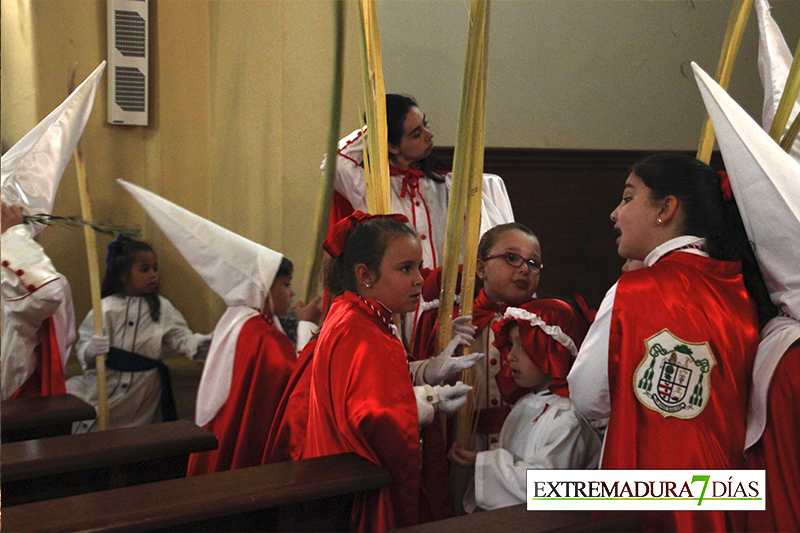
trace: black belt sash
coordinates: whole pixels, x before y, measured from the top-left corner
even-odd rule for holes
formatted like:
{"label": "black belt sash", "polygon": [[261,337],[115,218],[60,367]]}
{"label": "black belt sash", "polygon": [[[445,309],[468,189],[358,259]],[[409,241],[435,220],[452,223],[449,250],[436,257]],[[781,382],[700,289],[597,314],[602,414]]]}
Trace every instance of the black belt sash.
{"label": "black belt sash", "polygon": [[156,368],[161,381],[162,389],[161,400],[162,418],[164,422],[178,420],[177,411],[174,397],[171,386],[171,381],[169,368],[160,360],[156,360],[128,351],[113,347],[111,347],[106,360],[106,365],[111,369],[122,372],[139,372],[149,370]]}

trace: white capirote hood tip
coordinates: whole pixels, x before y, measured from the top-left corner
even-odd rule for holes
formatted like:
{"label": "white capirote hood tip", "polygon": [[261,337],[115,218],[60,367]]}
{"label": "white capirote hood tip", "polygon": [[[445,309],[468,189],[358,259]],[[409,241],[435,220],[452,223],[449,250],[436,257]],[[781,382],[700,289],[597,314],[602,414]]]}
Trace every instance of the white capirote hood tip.
{"label": "white capirote hood tip", "polygon": [[187,210],[147,190],[119,179],[118,183],[132,195],[197,272],[224,301],[229,307],[242,306],[263,310],[267,295],[277,274],[283,255],[243,237]]}
{"label": "white capirote hood tip", "polygon": [[752,245],[773,303],[790,316],[800,320],[800,246],[795,245],[800,242],[800,164],[784,151],[713,79],[698,66],[692,63],[697,83],[713,125],[734,195],[749,239]]}
{"label": "white capirote hood tip", "polygon": [[[2,156],[0,179],[2,186],[2,200],[9,204],[20,205],[26,215],[51,214],[61,178],[80,139],[92,110],[98,84],[106,65],[104,60],[60,105],[24,136]],[[34,224],[31,229],[34,235],[45,226]]]}

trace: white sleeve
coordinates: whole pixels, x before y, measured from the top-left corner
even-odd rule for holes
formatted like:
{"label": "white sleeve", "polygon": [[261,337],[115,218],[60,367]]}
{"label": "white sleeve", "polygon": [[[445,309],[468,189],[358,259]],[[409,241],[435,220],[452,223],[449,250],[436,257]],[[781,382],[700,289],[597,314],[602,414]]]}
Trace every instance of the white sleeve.
{"label": "white sleeve", "polygon": [[432,423],[435,411],[435,405],[438,401],[438,398],[433,390],[433,388],[429,386],[413,386],[418,412],[418,425],[421,427],[428,425]]}
{"label": "white sleeve", "polygon": [[297,333],[296,350],[298,354],[301,352],[306,345],[320,329],[317,325],[309,321],[299,320],[297,326]]}
{"label": "white sleeve", "polygon": [[[86,360],[86,350],[89,341],[95,332],[93,315],[94,311],[90,310],[78,329],[78,338],[76,342],[76,355],[82,367],[83,371],[92,370],[96,367],[96,361],[92,358]],[[108,336],[107,321],[104,319],[103,324],[104,333]],[[110,346],[113,346],[113,340],[109,336]]]}
{"label": "white sleeve", "polygon": [[192,332],[182,314],[166,298],[160,297],[161,303],[161,318],[164,322],[163,329],[163,342],[175,351],[184,355],[193,361],[198,362],[205,361],[210,345],[211,336]]}
{"label": "white sleeve", "polygon": [[587,334],[582,344],[577,357],[567,378],[570,394],[570,398],[578,411],[589,419],[595,420],[609,417],[611,411],[608,372],[608,366],[610,327],[617,282],[609,290],[601,303],[594,321]]}
{"label": "white sleeve", "polygon": [[33,240],[29,228],[22,223],[7,229],[2,235],[0,247],[2,258],[2,344],[2,398],[10,396],[29,376],[36,364],[34,351],[40,342],[39,331],[44,321],[58,311],[69,300],[69,286],[56,270],[40,245]]}
{"label": "white sleeve", "polygon": [[484,174],[482,184],[482,204],[481,235],[493,227],[507,223],[514,222],[514,216],[510,200],[504,183],[501,177],[493,174]]}
{"label": "white sleeve", "polygon": [[478,506],[485,509],[494,509],[526,502],[527,470],[532,469],[552,470],[557,469],[582,469],[591,466],[596,466],[600,447],[599,439],[588,426],[571,410],[558,410],[554,418],[544,417],[533,425],[524,457],[520,458],[503,448],[478,453],[475,469],[475,498]]}
{"label": "white sleeve", "polygon": [[[355,210],[368,212],[366,184],[364,168],[361,164],[363,160],[363,138],[359,129],[339,141],[339,149],[336,162],[335,190],[344,196],[350,203]],[[324,174],[327,162],[324,158],[320,169]]]}
{"label": "white sleeve", "polygon": [[76,340],[76,327],[73,302],[72,298],[71,287],[67,278],[63,277],[60,280],[62,285],[65,299],[56,311],[53,316],[54,323],[60,351],[66,374],[66,364],[70,354],[71,349]]}
{"label": "white sleeve", "polygon": [[42,248],[32,237],[29,228],[23,223],[10,228],[3,233],[0,242],[0,254],[2,258],[2,294],[4,313],[13,313],[14,317],[20,321],[20,327],[26,328],[23,334],[35,334],[43,321],[54,313],[64,298],[62,284],[58,282],[61,277]]}
{"label": "white sleeve", "polygon": [[498,448],[493,450],[479,452],[476,459],[474,484],[475,496],[475,501],[478,507],[489,510],[524,503],[526,500],[527,470],[530,466],[526,462],[516,457],[509,451],[503,448]]}
{"label": "white sleeve", "polygon": [[418,361],[409,361],[409,368],[413,383],[416,386],[424,386],[426,383],[424,379],[424,373],[426,368],[430,361],[430,359],[425,359]]}

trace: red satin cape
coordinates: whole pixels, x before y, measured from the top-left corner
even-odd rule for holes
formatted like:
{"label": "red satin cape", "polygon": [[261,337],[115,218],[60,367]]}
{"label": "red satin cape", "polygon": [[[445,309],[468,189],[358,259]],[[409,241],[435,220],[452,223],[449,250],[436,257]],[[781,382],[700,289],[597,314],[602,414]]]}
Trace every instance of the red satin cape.
{"label": "red satin cape", "polygon": [[11,399],[66,394],[65,376],[55,330],[55,325],[52,317],[48,317],[42,324],[39,331],[41,339],[39,347],[39,356],[35,369],[29,377],[8,399]]}
{"label": "red satin cape", "polygon": [[311,339],[302,350],[282,397],[273,420],[263,457],[262,464],[267,464],[285,461],[298,460],[301,456],[305,440],[308,417],[310,387],[311,383],[311,364],[317,339]]}
{"label": "red satin cape", "polygon": [[203,428],[215,435],[220,443],[217,450],[191,454],[186,475],[197,475],[260,465],[263,455],[271,422],[296,361],[294,346],[286,335],[270,324],[265,317],[258,315],[245,322],[237,340],[231,387],[228,399],[214,418]]}
{"label": "red satin cape", "polygon": [[750,449],[749,458],[750,469],[766,469],[766,511],[753,511],[747,513],[747,531],[800,531],[800,455],[800,342],[792,345],[782,357],[774,373],[769,387],[767,408],[768,418],[762,438]]}
{"label": "red satin cape", "polygon": [[420,454],[417,407],[403,345],[369,306],[353,293],[347,292],[334,301],[322,327],[311,364],[311,376],[308,425],[302,457],[309,458],[352,451],[389,470],[392,480],[390,486],[375,494],[357,496],[351,519],[351,529],[361,531],[385,531],[416,524],[418,520],[418,508],[420,484]]}
{"label": "red satin cape", "polygon": [[[725,262],[689,253],[673,253],[664,257],[653,266],[623,274],[618,284],[611,319],[608,370],[612,410],[607,431],[602,464],[602,469],[741,469],[746,467],[743,455],[746,413],[759,330],[755,306],[746,292],[739,263]],[[704,408],[699,415],[686,419],[668,416],[645,407],[636,396],[634,377],[638,366],[648,356],[645,341],[667,328],[675,337],[690,343],[708,343],[716,362],[705,385],[708,390]],[[744,524],[742,513],[700,512],[641,512],[642,531],[675,531],[679,532],[741,530]]]}

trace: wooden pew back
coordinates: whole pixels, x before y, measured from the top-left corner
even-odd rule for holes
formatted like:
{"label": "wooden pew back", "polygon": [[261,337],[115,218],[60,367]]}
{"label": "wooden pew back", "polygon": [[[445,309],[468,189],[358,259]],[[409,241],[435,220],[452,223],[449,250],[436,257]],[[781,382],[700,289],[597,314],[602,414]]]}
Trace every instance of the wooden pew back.
{"label": "wooden pew back", "polygon": [[122,428],[77,435],[62,436],[2,444],[2,483],[4,507],[41,500],[186,476],[189,453],[217,449],[217,439],[212,434],[185,420],[176,421],[131,428]]}
{"label": "wooden pew back", "polygon": [[594,533],[602,532],[635,533],[640,531],[640,524],[638,516],[632,512],[606,513],[600,515],[587,511],[527,511],[525,504],[489,511],[481,512],[397,530],[397,533],[471,533],[477,531],[484,533]]}
{"label": "wooden pew back", "polygon": [[376,490],[388,485],[391,478],[386,470],[355,454],[351,453],[290,462],[279,463],[129,487],[16,506],[4,510],[4,523],[12,531],[30,530],[41,533],[71,531],[115,532],[134,531],[327,531],[347,530],[354,494]]}
{"label": "wooden pew back", "polygon": [[62,435],[70,435],[73,422],[97,418],[95,409],[89,404],[70,394],[17,399],[2,401],[0,415],[2,430],[2,443]]}

